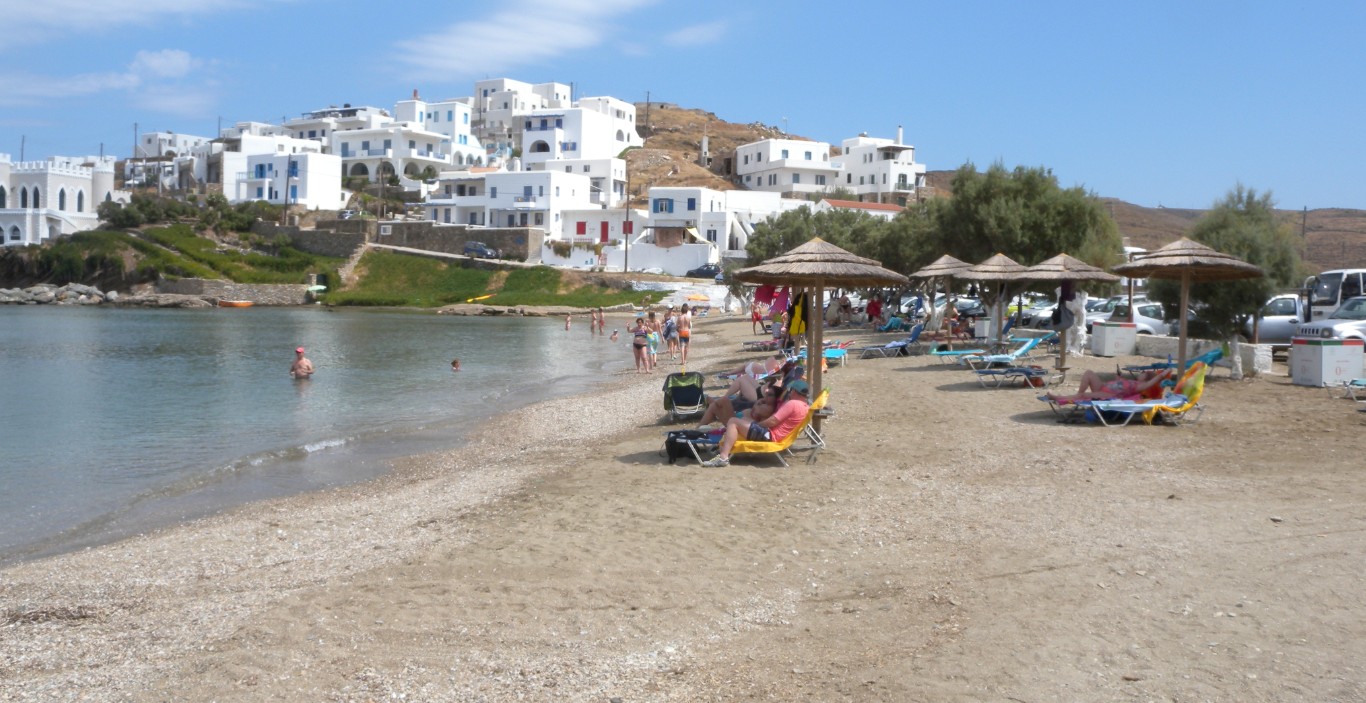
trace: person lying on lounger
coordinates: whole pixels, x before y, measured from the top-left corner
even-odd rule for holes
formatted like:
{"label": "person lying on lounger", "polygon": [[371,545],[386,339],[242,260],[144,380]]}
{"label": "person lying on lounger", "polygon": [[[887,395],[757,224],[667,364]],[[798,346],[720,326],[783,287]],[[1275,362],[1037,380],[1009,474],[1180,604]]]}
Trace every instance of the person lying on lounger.
{"label": "person lying on lounger", "polygon": [[[771,414],[785,385],[804,378],[804,368],[790,360],[782,366],[780,370],[761,381],[744,375],[736,379],[739,386],[738,390],[711,400],[699,424],[705,426],[715,422],[723,423],[743,412],[750,411],[750,417],[764,418]],[[732,384],[733,390],[737,384]]]}
{"label": "person lying on lounger", "polygon": [[1128,379],[1117,376],[1108,380],[1091,370],[1086,370],[1082,375],[1077,393],[1069,395],[1044,394],[1048,399],[1060,403],[1071,403],[1079,401],[1104,399],[1108,400],[1140,397],[1146,392],[1160,384],[1168,375],[1163,371],[1145,371],[1136,379]]}
{"label": "person lying on lounger", "polygon": [[718,456],[701,465],[707,467],[724,467],[729,465],[730,453],[739,439],[763,442],[781,442],[805,421],[809,410],[809,388],[805,381],[793,381],[784,394],[784,399],[773,414],[761,421],[750,418],[733,418],[728,421],[722,437]]}

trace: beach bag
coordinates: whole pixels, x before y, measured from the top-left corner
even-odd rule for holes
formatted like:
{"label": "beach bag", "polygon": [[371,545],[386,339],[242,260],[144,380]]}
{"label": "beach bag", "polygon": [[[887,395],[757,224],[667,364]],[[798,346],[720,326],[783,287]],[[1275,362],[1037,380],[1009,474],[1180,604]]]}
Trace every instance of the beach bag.
{"label": "beach bag", "polygon": [[690,459],[695,458],[693,452],[689,446],[690,442],[703,440],[709,437],[706,431],[692,429],[667,431],[663,451],[669,464],[673,464],[680,459]]}

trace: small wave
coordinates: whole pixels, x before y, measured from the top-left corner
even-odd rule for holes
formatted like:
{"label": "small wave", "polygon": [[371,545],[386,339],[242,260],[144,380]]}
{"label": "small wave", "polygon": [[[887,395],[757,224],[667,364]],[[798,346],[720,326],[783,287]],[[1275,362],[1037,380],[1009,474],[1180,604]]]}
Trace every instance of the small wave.
{"label": "small wave", "polygon": [[346,439],[330,439],[312,443],[305,444],[303,448],[306,453],[312,453],[339,446],[343,446],[348,443]]}

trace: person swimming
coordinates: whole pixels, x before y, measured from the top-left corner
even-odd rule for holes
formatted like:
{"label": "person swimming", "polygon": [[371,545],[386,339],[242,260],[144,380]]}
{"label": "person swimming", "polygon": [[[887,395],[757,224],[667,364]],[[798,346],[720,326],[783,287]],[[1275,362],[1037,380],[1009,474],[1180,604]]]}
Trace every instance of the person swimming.
{"label": "person swimming", "polygon": [[451,370],[454,372],[459,372],[461,369],[460,360],[457,358],[452,360],[451,365]]}

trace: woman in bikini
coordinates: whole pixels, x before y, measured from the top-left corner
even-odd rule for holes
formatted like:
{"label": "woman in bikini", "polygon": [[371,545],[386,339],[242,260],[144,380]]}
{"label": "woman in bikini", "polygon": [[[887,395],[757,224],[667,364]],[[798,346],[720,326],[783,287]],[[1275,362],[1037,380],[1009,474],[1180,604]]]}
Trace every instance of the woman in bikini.
{"label": "woman in bikini", "polygon": [[644,317],[636,318],[635,326],[632,330],[632,344],[636,365],[637,373],[649,373],[648,342],[649,331],[646,327]]}

